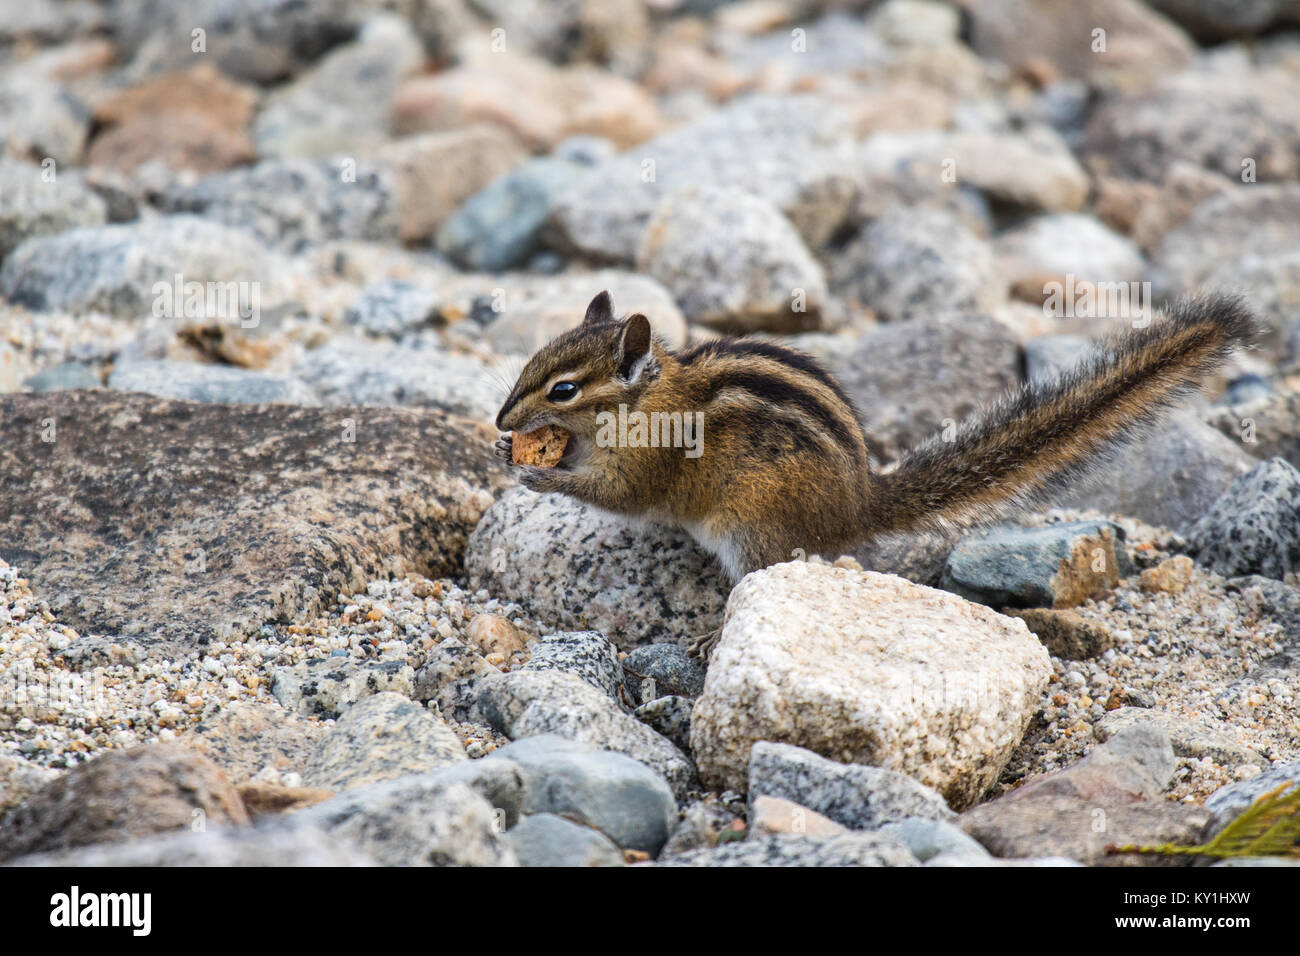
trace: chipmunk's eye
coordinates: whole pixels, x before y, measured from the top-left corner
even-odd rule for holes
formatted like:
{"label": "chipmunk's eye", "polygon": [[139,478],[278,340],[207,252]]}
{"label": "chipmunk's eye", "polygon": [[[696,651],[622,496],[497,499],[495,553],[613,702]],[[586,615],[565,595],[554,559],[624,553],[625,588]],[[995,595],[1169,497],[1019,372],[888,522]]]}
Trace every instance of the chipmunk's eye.
{"label": "chipmunk's eye", "polygon": [[556,402],[564,402],[570,400],[575,397],[579,389],[576,383],[569,381],[561,381],[552,386],[548,394],[549,400]]}

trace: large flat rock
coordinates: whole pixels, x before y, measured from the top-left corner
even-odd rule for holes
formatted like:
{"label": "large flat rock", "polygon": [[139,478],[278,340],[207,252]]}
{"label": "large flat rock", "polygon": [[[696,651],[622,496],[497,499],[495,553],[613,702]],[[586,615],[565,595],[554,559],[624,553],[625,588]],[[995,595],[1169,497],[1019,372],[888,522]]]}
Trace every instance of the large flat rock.
{"label": "large flat rock", "polygon": [[322,409],[277,405],[223,405],[170,401],[139,394],[95,391],[9,395],[0,400],[0,555],[23,571],[60,619],[82,631],[183,648],[252,633],[264,624],[318,613],[335,597],[382,575],[460,573],[467,536],[507,480],[490,453],[489,437],[471,423],[435,410],[390,408]]}

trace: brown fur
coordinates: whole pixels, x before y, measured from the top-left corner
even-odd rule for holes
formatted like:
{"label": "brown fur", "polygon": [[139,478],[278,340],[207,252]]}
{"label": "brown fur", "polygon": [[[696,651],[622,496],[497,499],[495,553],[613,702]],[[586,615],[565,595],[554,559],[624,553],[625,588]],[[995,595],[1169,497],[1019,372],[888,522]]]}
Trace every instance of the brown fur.
{"label": "brown fur", "polygon": [[[537,491],[562,493],[609,511],[680,525],[715,554],[735,579],[749,571],[808,553],[831,554],[877,535],[986,522],[1052,489],[1097,462],[1197,385],[1254,332],[1252,320],[1238,300],[1222,297],[1182,303],[1165,320],[1110,340],[1078,368],[1051,383],[1022,386],[961,425],[953,441],[935,437],[903,457],[896,469],[873,473],[853,404],[832,377],[807,356],[769,343],[720,339],[676,354],[651,337],[644,315],[615,321],[607,292],[593,300],[583,324],[547,345],[529,361],[496,420],[500,429],[524,432],[552,423],[574,436],[558,468],[518,468],[522,483]],[[620,403],[642,413],[704,413],[703,455],[689,459],[680,447],[599,447],[597,414],[617,410]],[[568,401],[552,401],[549,391],[560,380],[579,383],[579,393]],[[499,445],[508,459],[509,438]]]}

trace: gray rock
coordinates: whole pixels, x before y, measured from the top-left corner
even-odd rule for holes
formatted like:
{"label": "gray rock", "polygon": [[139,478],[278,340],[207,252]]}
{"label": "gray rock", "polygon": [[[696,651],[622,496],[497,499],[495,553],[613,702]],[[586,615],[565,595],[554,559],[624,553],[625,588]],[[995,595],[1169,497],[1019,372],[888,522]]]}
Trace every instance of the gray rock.
{"label": "gray rock", "polygon": [[732,836],[745,831],[745,825],[735,808],[723,803],[716,795],[708,794],[701,799],[691,802],[683,809],[680,822],[669,841],[660,853],[659,859],[663,860],[694,850],[715,847],[726,834]]}
{"label": "gray rock", "polygon": [[851,866],[891,867],[920,865],[898,836],[881,832],[873,832],[824,837],[797,835],[776,835],[726,843],[715,849],[697,849],[678,854],[655,864],[662,866],[790,867],[828,867]]}
{"label": "gray rock", "polygon": [[559,195],[579,181],[585,171],[584,166],[558,157],[542,157],[525,162],[466,200],[438,229],[436,247],[464,268],[490,272],[503,271],[525,262],[538,249],[539,235],[552,204]]}
{"label": "gray rock", "polygon": [[882,325],[864,334],[853,351],[833,365],[833,370],[856,405],[872,451],[880,459],[894,459],[903,451],[955,424],[977,411],[1001,392],[1020,383],[1020,349],[1009,328],[994,319],[978,314],[951,314]]}
{"label": "gray rock", "polygon": [[238,700],[205,715],[203,719],[179,738],[184,746],[209,758],[237,785],[247,783],[269,768],[279,773],[301,773],[313,750],[329,728],[327,724],[287,711],[275,701],[253,700]]}
{"label": "gray rock", "polygon": [[831,101],[820,97],[755,95],[736,99],[725,107],[679,127],[595,167],[587,177],[560,196],[552,206],[551,221],[562,244],[594,260],[632,264],[653,211],[665,194],[685,186],[708,186],[744,183],[783,211],[810,249],[820,249],[847,214],[856,193],[851,169],[853,132],[844,111]]}
{"label": "gray rock", "polygon": [[376,862],[348,841],[335,838],[313,827],[252,829],[214,826],[199,833],[187,830],[119,843],[102,844],[64,851],[29,855],[7,862],[7,866],[26,867],[348,867],[375,866]]}
{"label": "gray rock", "polygon": [[936,587],[954,543],[948,535],[923,533],[921,534],[884,536],[862,544],[850,552],[865,570],[896,575],[919,584]]}
{"label": "gray rock", "polygon": [[333,729],[322,738],[308,758],[303,774],[303,783],[309,786],[341,791],[413,774],[427,773],[442,766],[467,759],[464,748],[459,738],[444,721],[407,697],[390,691],[369,696],[350,707],[340,718]]}
{"label": "gray rock", "polygon": [[463,784],[483,796],[494,808],[498,821],[506,828],[513,827],[522,819],[527,792],[525,770],[519,764],[498,754],[495,760],[478,759],[454,762],[426,775],[429,780],[444,785]]}
{"label": "gray rock", "polygon": [[271,692],[286,709],[305,715],[334,720],[359,701],[374,694],[391,692],[410,699],[414,691],[415,671],[404,660],[368,661],[331,657],[323,659],[311,659],[295,665],[276,668],[272,676]]}
{"label": "gray rock", "polygon": [[[125,58],[131,60],[130,71],[136,74],[182,69],[192,64],[194,55],[188,41],[195,24],[205,24],[206,54],[228,75],[258,83],[274,83],[298,72],[330,48],[349,38],[357,30],[359,10],[345,0],[319,0],[309,4],[277,2],[268,4],[262,0],[118,0],[107,11],[109,27]],[[176,42],[177,37],[185,37],[187,42]]]}
{"label": "gray rock", "polygon": [[345,321],[351,325],[371,334],[398,337],[407,332],[434,325],[440,318],[441,297],[433,290],[410,281],[390,279],[368,286],[344,314]]}
{"label": "gray rock", "polygon": [[1219,788],[1205,800],[1205,806],[1213,815],[1209,829],[1210,833],[1216,834],[1262,796],[1287,784],[1300,785],[1300,760],[1291,760],[1274,764],[1255,776]]}
{"label": "gray rock", "polygon": [[712,559],[683,533],[654,526],[634,527],[624,520],[558,495],[539,495],[521,488],[510,491],[490,508],[471,536],[465,565],[472,588],[485,588],[501,599],[521,603],[533,617],[570,629],[594,628],[625,650],[641,643],[670,640],[687,642],[718,627],[728,588]]}
{"label": "gray rock", "polygon": [[1294,7],[1285,0],[1185,0],[1151,0],[1151,6],[1167,16],[1200,40],[1226,40],[1259,33],[1289,12],[1294,14]]}
{"label": "gray rock", "polygon": [[288,287],[288,264],[247,233],[227,226],[190,216],[173,216],[131,223],[77,228],[56,235],[27,239],[8,255],[0,272],[0,292],[10,301],[37,311],[102,312],[133,318],[152,311],[177,317],[172,291],[177,274],[186,282],[208,283],[225,288],[232,283],[257,283],[258,298],[263,307],[284,298]]}
{"label": "gray rock", "polygon": [[504,468],[487,453],[483,436],[466,423],[437,412],[405,409],[327,410],[280,405],[244,406],[178,402],[107,390],[0,396],[0,533],[6,561],[18,557],[35,590],[61,621],[84,633],[192,650],[211,640],[243,640],[271,621],[306,620],[323,613],[339,594],[360,591],[375,577],[413,573],[435,578],[461,572],[466,535],[504,484]]}
{"label": "gray rock", "polygon": [[0,262],[26,238],[56,234],[76,227],[100,225],[106,221],[107,213],[103,200],[77,178],[65,174],[56,176],[53,181],[47,181],[41,166],[10,160],[0,160]]}
{"label": "gray rock", "polygon": [[[1002,273],[1012,281],[1042,277],[1049,278],[1072,276],[1076,281],[1091,283],[1133,283],[1144,276],[1145,264],[1141,251],[1132,240],[1111,230],[1092,216],[1080,213],[1060,213],[1036,217],[1000,234],[994,242],[994,248]],[[1080,315],[1081,320],[1105,316],[1108,296],[1098,296],[1098,315]],[[1130,297],[1119,300],[1127,306]]]}
{"label": "gray rock", "polygon": [[1024,350],[1027,381],[1035,383],[1053,381],[1064,371],[1077,365],[1089,351],[1091,346],[1089,338],[1077,335],[1050,335],[1032,339],[1025,343]]}
{"label": "gray rock", "polygon": [[66,362],[43,370],[29,377],[24,384],[32,392],[41,393],[54,391],[87,389],[99,387],[103,384],[98,375],[91,367],[79,362]]}
{"label": "gray rock", "polygon": [[[1257,575],[1233,579],[1230,583],[1230,588],[1241,592],[1249,607],[1256,609],[1280,624],[1287,639],[1296,650],[1300,650],[1300,589],[1277,580]],[[1300,664],[1300,660],[1290,659],[1289,666],[1294,667]],[[1286,659],[1291,656],[1285,653],[1281,656]]]}
{"label": "gray rock", "polygon": [[632,713],[635,717],[685,751],[689,752],[693,699],[670,695],[651,700],[637,707]]}
{"label": "gray rock", "polygon": [[537,813],[529,816],[507,833],[507,839],[522,867],[592,867],[625,865],[618,847],[606,837],[596,830],[549,813]]}
{"label": "gray rock", "polygon": [[793,745],[763,741],[755,744],[751,752],[748,787],[750,801],[761,795],[785,799],[804,806],[854,830],[875,830],[888,823],[911,818],[946,820],[955,816],[940,794],[904,774],[883,768],[856,764],[842,764]]}
{"label": "gray rock", "polygon": [[91,109],[69,86],[47,71],[24,69],[10,64],[0,79],[0,143],[9,155],[22,155],[35,160],[52,159],[60,170],[79,164],[82,158],[92,121]]}
{"label": "gray rock", "polygon": [[644,764],[665,780],[679,798],[697,784],[693,765],[684,753],[666,739],[621,710],[604,694],[574,675],[565,673],[516,671],[487,677],[479,683],[478,706],[491,727],[517,741],[541,734],[553,734],[571,741],[617,752]]}
{"label": "gray rock", "polygon": [[573,674],[618,701],[623,672],[616,647],[597,631],[567,631],[544,636],[533,646],[529,662],[518,669],[530,671],[559,671]]}
{"label": "gray rock", "polygon": [[919,861],[926,863],[944,854],[950,854],[967,857],[990,859],[989,852],[954,824],[945,821],[916,817],[909,817],[904,819],[887,823],[880,828],[880,832],[898,837]]}
{"label": "gray rock", "polygon": [[825,275],[794,228],[773,203],[742,188],[731,186],[699,186],[671,192],[660,201],[647,226],[637,257],[637,268],[662,282],[672,293],[687,320],[727,331],[797,331],[819,328],[827,292]]}
{"label": "gray rock", "polygon": [[1130,727],[1139,724],[1149,723],[1168,736],[1175,755],[1194,759],[1207,758],[1222,766],[1238,766],[1249,763],[1263,768],[1267,763],[1266,758],[1240,743],[1228,728],[1214,726],[1192,719],[1148,709],[1129,707],[1121,707],[1107,713],[1094,727],[1094,734],[1099,741],[1106,741]]}
{"label": "gray rock", "polygon": [[[1257,181],[1294,179],[1300,170],[1300,80],[1283,70],[1218,70],[1203,67],[1165,76],[1154,88],[1117,92],[1101,100],[1089,119],[1083,150],[1084,159],[1099,173],[1160,183],[1175,163],[1191,162],[1242,183],[1243,159],[1254,159]],[[1229,204],[1266,202],[1267,191],[1252,184],[1248,189],[1231,191]],[[1204,237],[1206,242],[1222,242],[1228,234]],[[1236,223],[1226,226],[1233,233],[1239,233],[1241,226]]]}
{"label": "gray rock", "polygon": [[207,176],[192,185],[179,185],[167,191],[162,205],[171,212],[191,213],[249,232],[271,246],[294,252],[312,244],[338,239],[393,241],[398,237],[399,219],[393,174],[387,168],[346,158],[338,160],[265,160],[254,166]]}
{"label": "gray rock", "polygon": [[962,538],[951,552],[939,586],[974,601],[996,607],[1073,607],[1083,603],[1093,592],[1112,587],[1134,571],[1126,550],[1124,530],[1112,522],[1082,521],[1031,528],[1004,527]]}
{"label": "gray rock", "polygon": [[705,670],[700,662],[677,644],[663,643],[646,645],[632,649],[622,663],[625,689],[632,703],[640,705],[663,696],[672,695],[688,698],[697,697],[704,688]]}
{"label": "gray rock", "polygon": [[485,286],[482,300],[490,320],[484,331],[485,341],[498,352],[532,354],[558,335],[579,325],[593,296],[601,290],[610,291],[618,315],[641,313],[648,317],[653,331],[672,347],[686,345],[687,335],[686,323],[668,290],[652,278],[629,271],[603,269],[591,272],[573,272],[554,277],[512,277],[508,293],[501,287]]}
{"label": "gray rock", "polygon": [[275,403],[310,406],[320,404],[312,389],[295,379],[238,367],[166,360],[143,360],[116,365],[108,381],[108,387],[121,391],[146,393],[160,397],[202,402],[248,404]]}
{"label": "gray rock", "polygon": [[507,759],[520,766],[525,788],[523,811],[529,814],[547,813],[563,815],[603,833],[619,847],[640,850],[656,856],[677,824],[676,801],[663,779],[642,763],[619,753],[607,751],[550,734],[522,738],[494,752],[486,760]]}
{"label": "gray rock", "polygon": [[406,406],[436,408],[484,422],[493,420],[501,403],[502,391],[492,376],[494,371],[477,358],[434,347],[409,346],[344,337],[338,337],[306,353],[293,368],[293,375],[309,386],[326,406]]}
{"label": "gray rock", "polygon": [[57,778],[58,773],[30,762],[15,754],[3,753],[0,757],[0,815],[6,810],[21,803],[34,793]]}
{"label": "gray rock", "polygon": [[990,310],[1006,300],[1007,281],[998,273],[991,248],[950,214],[935,208],[894,206],[887,210],[833,257],[829,272],[830,289],[836,295],[849,297],[870,308],[886,321],[897,321],[929,316],[937,312]]}
{"label": "gray rock", "polygon": [[1198,521],[1188,529],[1187,535],[1198,562],[1225,576],[1257,574],[1280,579],[1300,568],[1300,472],[1284,459],[1274,458],[1257,466],[1237,479]]}
{"label": "gray rock", "polygon": [[415,675],[412,697],[422,702],[434,701],[443,717],[461,722],[480,722],[475,700],[477,682],[482,678],[497,672],[477,650],[453,638],[446,638],[427,653],[425,662]]}
{"label": "gray rock", "polygon": [[434,774],[403,777],[348,791],[333,798],[289,815],[284,825],[291,829],[306,827],[322,829],[333,838],[349,842],[381,864],[391,866],[516,866],[517,860],[505,835],[504,815],[467,783],[445,781]]}
{"label": "gray rock", "polygon": [[260,157],[293,158],[321,158],[338,153],[355,155],[358,150],[389,134],[390,118],[386,106],[392,102],[402,78],[417,71],[424,58],[423,46],[404,17],[380,14],[367,21],[355,40],[335,48],[304,74],[269,95],[253,123],[253,134]]}
{"label": "gray rock", "polygon": [[1084,508],[1127,515],[1181,532],[1202,516],[1233,480],[1257,463],[1235,443],[1189,413],[1174,413],[1140,439],[1118,450],[1108,464],[1052,500],[1061,507]]}
{"label": "gray rock", "polygon": [[[1300,182],[1281,184],[1258,183],[1217,194],[1197,206],[1189,219],[1167,233],[1152,259],[1151,278],[1156,296],[1170,296],[1213,289],[1250,290],[1251,308],[1280,335],[1300,323],[1300,188]],[[1234,140],[1231,147],[1234,166],[1242,156],[1263,158],[1273,153],[1251,152],[1241,140]],[[1300,107],[1296,110],[1295,143],[1289,147],[1291,157],[1300,156]],[[1294,84],[1296,104],[1300,104],[1300,84]],[[1299,166],[1288,174],[1291,179],[1300,176]],[[1210,127],[1221,131],[1220,123]],[[1238,176],[1240,168],[1229,175]]]}
{"label": "gray rock", "polygon": [[1287,390],[1207,410],[1206,421],[1257,459],[1282,458],[1300,468],[1300,391]]}

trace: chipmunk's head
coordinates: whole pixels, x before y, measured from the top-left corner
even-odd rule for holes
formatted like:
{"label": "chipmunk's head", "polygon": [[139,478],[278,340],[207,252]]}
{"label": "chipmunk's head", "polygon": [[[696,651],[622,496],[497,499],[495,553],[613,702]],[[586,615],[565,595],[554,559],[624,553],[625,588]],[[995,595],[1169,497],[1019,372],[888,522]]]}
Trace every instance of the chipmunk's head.
{"label": "chipmunk's head", "polygon": [[647,317],[638,313],[621,320],[615,320],[611,296],[604,290],[590,302],[582,324],[551,341],[529,360],[496,418],[496,426],[503,431],[529,432],[546,425],[558,425],[573,436],[561,464],[568,464],[589,452],[598,428],[596,415],[604,410],[616,411],[620,403],[633,404],[644,388],[660,374],[660,362]]}

